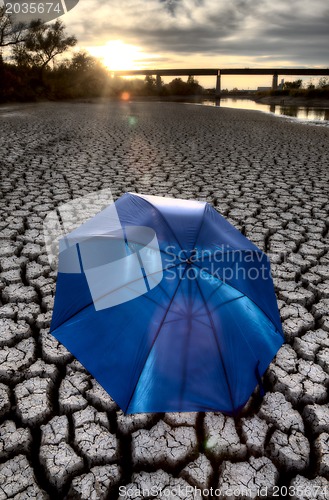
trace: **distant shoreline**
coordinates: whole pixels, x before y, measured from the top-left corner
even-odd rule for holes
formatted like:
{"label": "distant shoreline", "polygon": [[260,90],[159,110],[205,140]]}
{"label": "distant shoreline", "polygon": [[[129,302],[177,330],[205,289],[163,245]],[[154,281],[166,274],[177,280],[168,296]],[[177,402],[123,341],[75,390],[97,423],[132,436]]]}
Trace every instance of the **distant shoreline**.
{"label": "distant shoreline", "polygon": [[[329,99],[317,98],[309,98],[298,96],[291,96],[287,95],[281,96],[258,96],[255,94],[242,94],[238,93],[234,94],[223,94],[219,100],[232,99],[237,99],[250,100],[260,104],[282,106],[292,106],[310,108],[329,108]],[[212,95],[204,95],[174,96],[131,96],[128,102],[167,102],[190,103],[197,103],[202,104],[203,101],[214,101],[218,100]],[[40,99],[28,101],[10,101],[0,102],[0,107],[4,107],[10,105],[21,105],[32,104],[40,102],[61,102],[84,103],[111,102],[122,101],[119,96],[108,96],[106,97],[99,97],[68,99],[60,99],[56,100],[50,99]]]}
{"label": "distant shoreline", "polygon": [[258,97],[248,97],[252,100],[258,103],[263,104],[273,105],[288,106],[297,106],[310,107],[329,108],[329,99],[314,98],[310,98],[287,96],[270,96]]}
{"label": "distant shoreline", "polygon": [[[329,108],[329,99],[296,97],[288,96],[257,96],[252,94],[248,95],[244,94],[225,94],[221,96],[220,100],[229,99],[237,99],[250,100],[260,104],[287,106],[296,106],[320,108]],[[128,101],[145,102],[167,102],[190,103],[198,103],[202,104],[203,101],[212,101],[216,102],[217,99],[213,96],[201,95],[193,95],[189,96],[132,96]],[[107,98],[76,99],[71,102],[99,102],[100,100],[109,101],[121,101],[120,97],[105,97]]]}

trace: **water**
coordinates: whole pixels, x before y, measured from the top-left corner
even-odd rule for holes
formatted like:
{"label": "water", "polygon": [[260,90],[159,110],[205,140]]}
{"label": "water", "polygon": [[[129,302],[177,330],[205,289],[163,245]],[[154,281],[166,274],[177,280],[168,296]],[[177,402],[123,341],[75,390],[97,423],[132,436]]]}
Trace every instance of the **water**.
{"label": "water", "polygon": [[[220,106],[224,107],[240,109],[257,110],[270,113],[277,115],[281,115],[300,120],[300,121],[315,122],[319,122],[324,125],[329,125],[329,108],[321,108],[311,107],[295,106],[273,105],[258,103],[250,99],[228,98],[222,98],[220,101]],[[216,106],[215,101],[205,100],[201,104],[213,106]]]}
{"label": "water", "polygon": [[[280,116],[286,116],[299,121],[308,123],[310,122],[321,125],[329,126],[329,108],[323,108],[299,106],[295,106],[273,105],[258,103],[250,99],[228,98],[222,98],[220,101],[220,107],[224,107],[240,109],[255,110],[271,113]],[[25,116],[27,106],[34,106],[30,104],[22,105],[0,106],[0,117],[5,118],[19,116]],[[217,106],[215,100],[199,99],[197,101],[193,100],[193,104],[198,104],[210,106]],[[188,100],[184,102],[189,102]]]}

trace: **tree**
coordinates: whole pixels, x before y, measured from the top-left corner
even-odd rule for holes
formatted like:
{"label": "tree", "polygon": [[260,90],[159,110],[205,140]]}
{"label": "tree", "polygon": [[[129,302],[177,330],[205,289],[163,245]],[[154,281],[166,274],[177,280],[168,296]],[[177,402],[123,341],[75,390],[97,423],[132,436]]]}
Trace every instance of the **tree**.
{"label": "tree", "polygon": [[144,80],[145,84],[145,88],[146,92],[147,95],[151,95],[155,94],[157,89],[156,80],[153,76],[147,75]]}
{"label": "tree", "polygon": [[203,89],[194,78],[193,76],[189,76],[187,82],[184,82],[181,78],[177,78],[173,79],[170,83],[166,85],[166,87],[170,95],[184,96],[191,95],[198,95],[203,93]]}
{"label": "tree", "polygon": [[174,78],[167,86],[168,90],[171,95],[186,95],[187,91],[187,84],[180,78]]}
{"label": "tree", "polygon": [[91,70],[95,69],[95,67],[99,65],[99,63],[95,58],[91,56],[85,51],[79,51],[73,55],[72,59],[70,63],[70,67],[74,70],[81,73],[85,73]]}
{"label": "tree", "polygon": [[51,61],[57,56],[65,52],[67,49],[76,45],[77,41],[76,36],[68,36],[65,32],[65,27],[62,21],[58,20],[54,23],[49,25],[43,23],[40,19],[31,22],[25,38],[23,42],[15,46],[13,50],[15,60],[18,65],[23,66],[33,67],[38,69],[42,81],[44,70]]}
{"label": "tree", "polygon": [[302,86],[302,79],[301,79],[290,82],[285,82],[283,87],[285,90],[296,89],[300,89]]}
{"label": "tree", "polygon": [[190,75],[189,74],[187,81],[187,85],[192,86],[196,84],[197,84],[199,83],[195,80],[194,76]]}
{"label": "tree", "polygon": [[321,77],[318,82],[318,88],[321,89],[325,89],[329,87],[329,79],[325,77]]}
{"label": "tree", "polygon": [[190,75],[189,74],[187,81],[187,90],[188,94],[197,95],[197,94],[201,94],[203,93],[203,89],[199,84],[199,83],[195,78],[194,76]]}
{"label": "tree", "polygon": [[13,17],[6,13],[6,6],[0,6],[0,48],[16,45],[22,42],[24,39],[28,25],[23,23],[15,23]]}

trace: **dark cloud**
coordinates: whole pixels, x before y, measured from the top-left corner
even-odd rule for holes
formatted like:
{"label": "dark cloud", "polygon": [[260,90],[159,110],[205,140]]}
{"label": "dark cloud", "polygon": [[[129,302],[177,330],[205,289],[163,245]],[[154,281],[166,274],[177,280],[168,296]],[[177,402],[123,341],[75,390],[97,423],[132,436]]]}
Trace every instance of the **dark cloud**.
{"label": "dark cloud", "polygon": [[275,2],[268,0],[131,0],[122,1],[112,0],[112,6],[106,7],[102,0],[93,0],[95,9],[98,5],[99,16],[93,21],[89,17],[77,19],[72,25],[77,27],[76,33],[84,45],[96,45],[102,40],[120,39],[141,46],[147,52],[160,55],[164,53],[170,63],[170,53],[183,59],[188,56],[202,57],[213,56],[215,61],[225,56],[243,57],[260,64],[286,60],[298,65],[319,65],[328,66],[329,24],[329,15],[328,0],[292,0],[288,2],[281,0]]}
{"label": "dark cloud", "polygon": [[160,0],[160,1],[172,16],[175,16],[176,11],[179,4],[180,0]]}

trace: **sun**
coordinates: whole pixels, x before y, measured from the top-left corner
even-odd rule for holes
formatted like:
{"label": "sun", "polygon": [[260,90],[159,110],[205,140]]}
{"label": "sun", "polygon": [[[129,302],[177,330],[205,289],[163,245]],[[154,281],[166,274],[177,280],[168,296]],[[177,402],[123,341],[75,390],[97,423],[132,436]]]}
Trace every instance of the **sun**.
{"label": "sun", "polygon": [[105,66],[110,70],[115,71],[141,69],[138,67],[138,63],[142,58],[142,54],[139,47],[132,45],[123,43],[121,40],[114,40],[108,42],[102,46],[88,48],[89,52],[94,56],[100,58]]}

